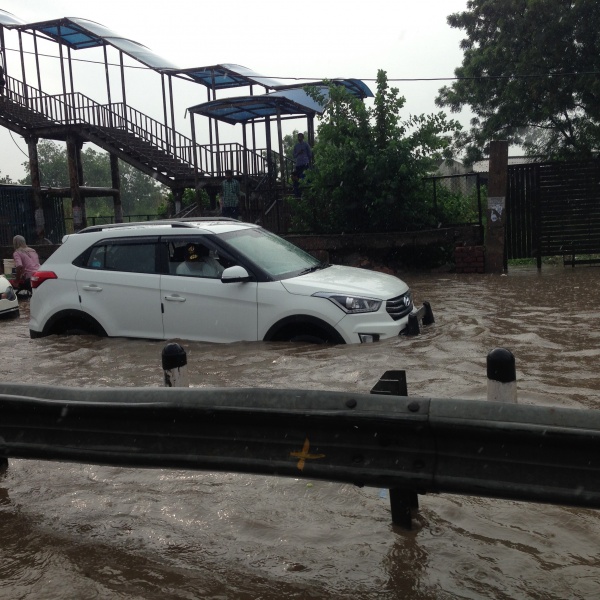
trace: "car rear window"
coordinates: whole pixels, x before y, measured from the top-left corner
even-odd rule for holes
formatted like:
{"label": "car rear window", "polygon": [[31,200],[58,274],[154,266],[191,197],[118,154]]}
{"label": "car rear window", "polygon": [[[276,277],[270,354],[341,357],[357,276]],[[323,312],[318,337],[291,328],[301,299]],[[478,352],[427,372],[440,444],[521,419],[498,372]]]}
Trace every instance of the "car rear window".
{"label": "car rear window", "polygon": [[156,272],[156,250],[157,244],[152,242],[130,243],[108,242],[98,244],[93,247],[82,266],[86,268],[127,272],[150,273]]}

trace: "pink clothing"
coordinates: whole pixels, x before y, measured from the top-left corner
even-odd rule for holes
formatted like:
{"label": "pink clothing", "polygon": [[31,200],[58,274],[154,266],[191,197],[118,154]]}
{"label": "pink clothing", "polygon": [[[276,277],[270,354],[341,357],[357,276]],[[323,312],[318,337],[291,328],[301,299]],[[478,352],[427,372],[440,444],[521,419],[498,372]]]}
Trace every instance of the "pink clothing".
{"label": "pink clothing", "polygon": [[31,248],[18,249],[13,253],[13,257],[16,267],[22,266],[24,269],[24,278],[29,279],[32,274],[40,268],[39,258],[37,252]]}

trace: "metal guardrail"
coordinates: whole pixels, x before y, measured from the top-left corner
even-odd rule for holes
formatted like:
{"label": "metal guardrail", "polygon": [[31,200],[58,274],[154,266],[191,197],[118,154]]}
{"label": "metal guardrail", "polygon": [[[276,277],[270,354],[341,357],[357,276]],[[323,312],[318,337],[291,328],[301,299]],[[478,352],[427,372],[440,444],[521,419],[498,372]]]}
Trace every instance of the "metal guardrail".
{"label": "metal guardrail", "polygon": [[301,390],[148,388],[84,389],[0,383],[0,457],[68,461],[137,467],[160,467],[252,473],[343,482],[363,486],[385,487],[416,494],[453,493],[587,507],[600,508],[600,412],[596,411],[477,401]]}

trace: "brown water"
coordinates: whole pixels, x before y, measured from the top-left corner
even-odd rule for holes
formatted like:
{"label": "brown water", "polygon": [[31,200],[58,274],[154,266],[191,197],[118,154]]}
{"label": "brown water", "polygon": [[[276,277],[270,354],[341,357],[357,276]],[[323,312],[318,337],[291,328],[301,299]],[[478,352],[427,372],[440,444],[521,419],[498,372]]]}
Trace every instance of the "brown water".
{"label": "brown water", "polygon": [[[0,484],[0,599],[261,599],[472,599],[600,598],[600,511],[448,495],[420,496],[420,510],[411,533],[392,526],[387,491],[332,483],[248,475],[162,470],[145,470],[13,459]],[[600,268],[545,267],[540,275],[535,269],[513,269],[508,276],[420,275],[407,277],[419,301],[430,300],[437,322],[418,338],[401,338],[374,345],[328,347],[255,343],[221,345],[181,342],[187,351],[190,386],[295,388],[368,392],[387,369],[406,369],[410,395],[484,399],[486,395],[486,356],[491,349],[504,346],[513,352],[517,362],[518,396],[520,403],[592,408],[600,406]],[[29,339],[27,303],[24,299],[19,320],[0,322],[1,364],[5,381],[75,386],[162,386],[161,342],[87,337]]]}

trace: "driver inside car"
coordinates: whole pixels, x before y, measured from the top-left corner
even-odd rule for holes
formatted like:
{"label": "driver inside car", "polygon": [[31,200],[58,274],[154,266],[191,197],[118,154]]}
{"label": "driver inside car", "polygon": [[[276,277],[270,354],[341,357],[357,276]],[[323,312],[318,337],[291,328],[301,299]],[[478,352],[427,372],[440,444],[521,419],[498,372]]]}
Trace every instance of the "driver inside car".
{"label": "driver inside car", "polygon": [[209,248],[201,244],[190,243],[186,245],[185,256],[185,261],[180,264],[176,270],[176,275],[183,275],[201,277],[220,278],[224,268],[217,260],[210,256]]}

